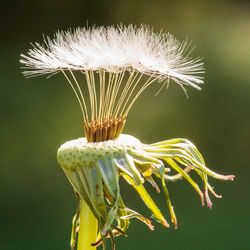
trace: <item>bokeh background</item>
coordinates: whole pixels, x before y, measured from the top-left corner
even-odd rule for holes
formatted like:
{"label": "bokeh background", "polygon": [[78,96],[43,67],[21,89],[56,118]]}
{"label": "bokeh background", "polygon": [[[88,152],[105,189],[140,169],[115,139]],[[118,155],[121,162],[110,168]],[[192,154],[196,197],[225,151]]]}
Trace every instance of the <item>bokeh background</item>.
{"label": "bokeh background", "polygon": [[[26,79],[22,76],[18,56],[30,48],[30,42],[42,41],[42,34],[53,35],[54,31],[78,26],[91,25],[127,24],[131,23],[139,25],[143,23],[153,26],[155,31],[165,30],[174,34],[180,41],[188,37],[196,46],[193,56],[202,56],[206,67],[205,84],[201,92],[188,88],[188,100],[179,86],[173,83],[156,97],[157,88],[151,88],[137,102],[131,112],[126,125],[125,132],[138,137],[142,142],[149,143],[176,137],[183,137],[193,141],[205,157],[208,166],[217,172],[236,175],[235,182],[223,182],[211,180],[218,193],[223,194],[223,200],[213,200],[214,206],[211,212],[207,207],[201,207],[199,198],[189,185],[184,181],[168,184],[179,223],[178,230],[164,228],[155,221],[156,231],[152,232],[143,224],[134,219],[128,231],[129,238],[117,237],[117,250],[148,250],[185,250],[216,249],[221,250],[250,249],[249,219],[250,203],[249,195],[250,117],[250,1],[215,1],[121,0],[117,1],[51,0],[15,0],[1,2],[1,47],[0,121],[0,249],[7,250],[68,250],[72,218],[75,211],[75,200],[72,189],[56,160],[56,149],[65,141],[83,136],[83,130],[80,109],[73,94],[62,76],[55,76],[47,80],[43,77]],[[146,216],[150,217],[150,213],[133,190],[122,182],[121,186],[128,206],[139,210]],[[152,195],[169,219],[163,195]],[[155,192],[148,186],[151,193]]]}

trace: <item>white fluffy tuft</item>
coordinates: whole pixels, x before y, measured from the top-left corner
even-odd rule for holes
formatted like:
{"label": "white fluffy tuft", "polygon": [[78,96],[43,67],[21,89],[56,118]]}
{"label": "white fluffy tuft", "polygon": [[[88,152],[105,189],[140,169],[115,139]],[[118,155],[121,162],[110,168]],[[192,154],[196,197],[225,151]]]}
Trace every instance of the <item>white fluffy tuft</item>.
{"label": "white fluffy tuft", "polygon": [[21,54],[20,62],[24,64],[27,71],[23,72],[25,76],[32,76],[46,74],[52,74],[60,70],[91,70],[96,71],[100,69],[104,69],[108,72],[118,72],[125,69],[129,71],[133,69],[147,75],[158,77],[162,80],[172,79],[181,85],[190,85],[199,89],[198,84],[203,83],[202,76],[196,75],[204,72],[203,64],[200,58],[194,59],[190,59],[187,51],[190,44],[186,41],[180,42],[174,38],[174,36],[168,33],[154,33],[148,26],[142,26],[138,28],[132,25],[126,26],[121,25],[119,26],[99,27],[85,28],[77,28],[73,30],[63,31],[58,31],[52,39],[47,36],[44,40],[44,45],[37,43],[34,44],[32,49],[28,51],[27,55]]}

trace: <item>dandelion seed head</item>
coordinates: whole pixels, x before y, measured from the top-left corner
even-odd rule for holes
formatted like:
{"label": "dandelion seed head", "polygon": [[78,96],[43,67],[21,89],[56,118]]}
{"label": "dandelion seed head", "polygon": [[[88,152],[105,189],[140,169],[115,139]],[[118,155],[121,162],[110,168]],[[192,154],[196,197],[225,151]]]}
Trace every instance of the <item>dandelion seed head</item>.
{"label": "dandelion seed head", "polygon": [[47,74],[53,74],[61,69],[66,70],[91,70],[96,71],[103,69],[108,72],[116,73],[124,70],[128,71],[135,70],[143,74],[157,77],[161,80],[172,79],[181,85],[189,85],[199,89],[199,84],[203,83],[202,77],[198,74],[204,73],[203,64],[200,58],[194,59],[190,59],[188,53],[190,45],[189,41],[179,42],[172,34],[163,32],[155,33],[150,27],[143,25],[139,27],[131,25],[127,26],[121,25],[117,26],[80,28],[72,29],[66,31],[58,31],[53,38],[44,37],[44,44],[34,43],[33,48],[28,51],[27,55],[22,54],[20,61],[28,69],[24,72],[25,76],[31,76]]}
{"label": "dandelion seed head", "polygon": [[[190,59],[190,41],[179,42],[172,34],[162,32],[156,33],[147,26],[118,26],[79,28],[66,31],[58,31],[53,38],[45,37],[44,44],[35,43],[26,55],[22,54],[20,62],[24,64],[26,69],[24,73],[26,77],[61,72],[64,76],[72,89],[80,105],[83,117],[85,137],[64,143],[57,152],[57,160],[65,173],[80,201],[78,207],[83,210],[85,202],[98,221],[98,238],[91,246],[97,246],[103,243],[103,249],[106,249],[105,240],[109,236],[114,250],[114,236],[125,235],[130,219],[137,218],[153,230],[152,222],[137,212],[129,208],[124,204],[120,191],[119,179],[123,178],[128,184],[134,188],[145,204],[153,214],[154,218],[164,226],[169,227],[167,220],[145,188],[144,183],[149,182],[155,189],[157,193],[163,191],[171,220],[177,229],[177,220],[167,187],[168,182],[184,179],[190,184],[200,197],[202,206],[206,204],[211,210],[212,204],[209,193],[218,198],[222,198],[213,189],[208,181],[208,177],[226,181],[234,179],[234,175],[222,175],[214,172],[207,167],[202,156],[194,144],[185,139],[177,138],[151,144],[144,144],[136,138],[122,133],[129,111],[143,91],[157,81],[163,81],[167,82],[171,79],[181,86],[185,91],[185,85],[200,89],[199,84],[204,83],[200,75],[204,70],[201,58]],[[78,209],[72,223],[71,250],[75,245],[77,224],[81,216]],[[202,189],[189,174],[191,170],[200,176],[203,185]],[[155,182],[155,178],[159,179],[160,186]],[[87,90],[87,96],[82,93]]]}
{"label": "dandelion seed head", "polygon": [[[47,74],[52,75],[58,72],[62,72],[75,94],[80,105],[83,117],[85,134],[89,142],[103,141],[116,138],[121,134],[129,111],[143,91],[155,82],[164,81],[163,87],[171,79],[181,86],[186,93],[185,85],[200,89],[199,84],[204,83],[199,73],[203,73],[203,64],[200,58],[194,59],[189,58],[190,41],[179,42],[172,34],[163,32],[155,33],[150,27],[143,25],[139,27],[131,25],[126,26],[122,25],[116,26],[79,28],[56,32],[53,38],[48,37],[44,37],[44,44],[35,43],[26,55],[21,54],[20,62],[25,65],[24,75],[28,77]],[[87,86],[80,83],[83,80],[75,73],[78,71],[86,77]],[[87,98],[83,96],[83,88],[85,92],[86,87],[89,94]]]}

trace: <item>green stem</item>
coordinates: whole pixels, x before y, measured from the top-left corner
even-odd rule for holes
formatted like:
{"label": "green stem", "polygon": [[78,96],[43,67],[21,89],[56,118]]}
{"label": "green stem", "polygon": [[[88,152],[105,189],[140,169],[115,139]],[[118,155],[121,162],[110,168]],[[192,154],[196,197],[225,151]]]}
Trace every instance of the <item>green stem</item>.
{"label": "green stem", "polygon": [[78,241],[77,250],[95,250],[96,248],[95,246],[91,246],[91,244],[96,242],[97,234],[98,222],[94,215],[92,213],[85,201],[81,199],[80,216],[80,223],[78,235]]}

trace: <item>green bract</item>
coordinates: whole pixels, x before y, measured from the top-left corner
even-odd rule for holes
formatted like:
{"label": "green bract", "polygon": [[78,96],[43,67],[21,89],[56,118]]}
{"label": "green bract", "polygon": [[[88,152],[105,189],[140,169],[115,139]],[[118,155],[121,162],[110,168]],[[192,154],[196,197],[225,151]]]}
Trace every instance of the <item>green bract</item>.
{"label": "green bract", "polygon": [[[67,142],[59,148],[57,156],[58,161],[72,185],[75,191],[88,205],[98,221],[100,235],[103,241],[108,236],[113,240],[115,235],[124,234],[129,225],[129,219],[135,217],[141,220],[153,229],[151,222],[138,213],[126,207],[121,196],[119,186],[119,177],[122,176],[138,193],[147,206],[151,211],[156,219],[160,221],[164,226],[168,227],[169,225],[159,209],[145,189],[144,185],[144,181],[149,181],[159,193],[160,191],[152,176],[160,179],[172,221],[177,229],[177,221],[166,184],[166,182],[184,178],[189,182],[201,197],[202,204],[204,204],[204,195],[208,206],[212,206],[208,193],[208,191],[212,192],[216,197],[220,197],[214,192],[207,179],[208,176],[218,179],[225,180],[233,180],[234,176],[230,175],[226,176],[215,173],[207,168],[201,155],[197,149],[190,141],[183,139],[174,139],[149,145],[143,144],[137,139],[129,135],[121,134],[117,139],[100,142],[87,142],[86,138],[81,138]],[[198,173],[203,181],[204,187],[202,192],[194,180],[190,177],[188,173],[191,169]],[[169,175],[170,170],[169,166],[179,174],[176,175]]]}

